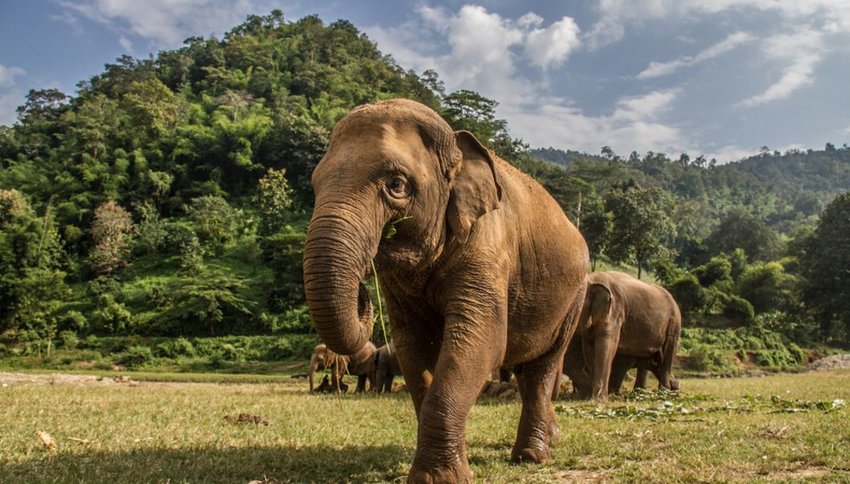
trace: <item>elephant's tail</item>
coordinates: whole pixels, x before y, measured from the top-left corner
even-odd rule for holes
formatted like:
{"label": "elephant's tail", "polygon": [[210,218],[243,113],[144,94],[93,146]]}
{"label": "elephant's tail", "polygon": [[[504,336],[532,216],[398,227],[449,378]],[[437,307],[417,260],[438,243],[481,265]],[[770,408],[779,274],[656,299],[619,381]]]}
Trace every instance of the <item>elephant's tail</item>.
{"label": "elephant's tail", "polygon": [[678,390],[678,383],[672,373],[672,367],[676,351],[677,351],[680,337],[681,327],[680,317],[673,315],[668,325],[667,333],[662,348],[662,355],[660,367],[660,372],[666,381],[659,381],[660,385],[671,390]]}

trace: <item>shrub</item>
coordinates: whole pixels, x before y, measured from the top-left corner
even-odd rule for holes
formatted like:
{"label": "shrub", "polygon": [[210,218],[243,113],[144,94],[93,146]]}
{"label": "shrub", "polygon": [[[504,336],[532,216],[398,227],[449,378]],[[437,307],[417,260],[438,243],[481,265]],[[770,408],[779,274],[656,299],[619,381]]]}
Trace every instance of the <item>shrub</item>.
{"label": "shrub", "polygon": [[191,342],[185,338],[181,337],[176,339],[163,342],[159,344],[155,347],[155,352],[156,356],[168,358],[187,357],[195,357],[196,353],[195,349]]}
{"label": "shrub", "polygon": [[130,346],[125,353],[121,354],[117,361],[121,364],[126,366],[129,368],[136,368],[144,365],[152,361],[154,357],[150,347],[146,346]]}
{"label": "shrub", "polygon": [[276,361],[285,360],[293,356],[293,345],[287,338],[280,338],[270,347],[269,347],[264,356],[267,361]]}
{"label": "shrub", "polygon": [[707,297],[706,292],[695,276],[689,274],[681,277],[673,283],[669,290],[678,304],[682,312],[686,319],[692,315],[701,312],[707,303]]}
{"label": "shrub", "polygon": [[703,344],[697,344],[690,350],[688,363],[691,369],[699,371],[727,371],[733,368],[733,366],[729,351]]}
{"label": "shrub", "polygon": [[61,331],[59,336],[62,341],[63,348],[70,349],[76,349],[80,341],[78,335],[73,331]]}
{"label": "shrub", "polygon": [[58,321],[58,328],[61,330],[66,330],[78,332],[85,332],[88,326],[88,322],[85,316],[81,313],[75,310],[71,310],[64,314]]}
{"label": "shrub", "polygon": [[722,314],[737,324],[742,325],[751,324],[753,321],[755,316],[755,312],[752,304],[747,300],[735,295],[726,294],[723,300],[723,307]]}

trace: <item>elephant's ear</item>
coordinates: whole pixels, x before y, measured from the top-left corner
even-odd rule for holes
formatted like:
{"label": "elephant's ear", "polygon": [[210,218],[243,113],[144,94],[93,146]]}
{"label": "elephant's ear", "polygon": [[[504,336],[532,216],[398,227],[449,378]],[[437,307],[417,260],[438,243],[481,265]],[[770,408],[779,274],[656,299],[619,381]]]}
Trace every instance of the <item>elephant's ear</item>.
{"label": "elephant's ear", "polygon": [[579,334],[587,332],[594,326],[601,324],[610,318],[613,304],[613,295],[609,287],[603,284],[597,283],[588,283],[587,292],[580,316],[577,330]]}
{"label": "elephant's ear", "polygon": [[462,156],[460,167],[452,182],[451,194],[447,211],[447,221],[453,233],[458,240],[463,243],[468,239],[472,226],[476,220],[487,212],[498,208],[502,194],[501,187],[491,154],[472,134],[466,131],[456,131],[455,136],[457,146]]}

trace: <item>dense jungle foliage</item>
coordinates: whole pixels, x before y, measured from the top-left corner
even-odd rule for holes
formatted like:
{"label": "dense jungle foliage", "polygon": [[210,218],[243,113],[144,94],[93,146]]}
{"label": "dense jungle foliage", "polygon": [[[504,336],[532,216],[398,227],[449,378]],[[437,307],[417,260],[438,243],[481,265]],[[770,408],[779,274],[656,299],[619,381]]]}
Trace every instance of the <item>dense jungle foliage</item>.
{"label": "dense jungle foliage", "polygon": [[[850,345],[850,148],[827,145],[823,151],[770,152],[725,165],[683,154],[675,158],[654,152],[622,158],[605,146],[600,155],[531,149],[520,140],[509,137],[507,123],[495,116],[496,102],[469,90],[446,93],[437,73],[405,71],[348,21],[325,24],[315,15],[291,22],[275,10],[269,16],[252,16],[219,39],[192,37],[182,47],[142,60],[124,56],[78,87],[73,97],[53,89],[31,90],[14,125],[0,130],[0,352],[50,352],[51,342],[117,335],[159,336],[300,335],[313,332],[301,287],[301,249],[312,203],[309,175],[324,151],[332,125],[351,108],[362,103],[396,97],[413,98],[438,110],[455,128],[470,130],[501,156],[541,181],[584,233],[595,263],[625,264],[646,278],[646,272],[673,291],[685,313],[688,326],[760,329],[801,344]],[[153,355],[173,350],[153,346]]]}

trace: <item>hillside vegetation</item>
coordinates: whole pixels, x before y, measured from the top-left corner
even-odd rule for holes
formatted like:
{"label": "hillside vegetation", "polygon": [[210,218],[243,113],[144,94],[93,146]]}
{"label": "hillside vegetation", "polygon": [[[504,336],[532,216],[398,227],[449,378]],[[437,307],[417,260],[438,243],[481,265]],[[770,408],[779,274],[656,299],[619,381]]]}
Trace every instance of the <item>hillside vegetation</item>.
{"label": "hillside vegetation", "polygon": [[252,16],[220,38],[187,38],[183,47],[142,60],[123,57],[83,83],[74,96],[53,89],[31,90],[15,125],[0,130],[0,355],[19,357],[47,357],[58,344],[80,351],[106,352],[96,338],[119,336],[147,337],[115,350],[143,358],[178,358],[180,349],[160,347],[159,337],[227,337],[233,335],[287,335],[287,348],[272,349],[273,343],[238,356],[243,344],[223,339],[207,356],[212,361],[239,361],[273,353],[276,358],[301,357],[314,341],[301,285],[301,250],[312,204],[309,176],[323,153],[332,125],[355,105],[395,97],[413,98],[439,111],[457,129],[468,129],[504,158],[541,181],[585,234],[595,262],[633,268],[669,287],[681,304],[689,326],[748,328],[805,346],[850,344],[850,247],[850,148],[828,145],[824,151],[769,152],[725,166],[685,155],[672,159],[661,153],[633,154],[625,159],[604,147],[601,156],[533,149],[509,135],[508,124],[494,115],[498,103],[469,90],[446,93],[437,73],[405,71],[347,20],[326,25],[316,16],[291,21],[275,10],[267,16]]}

